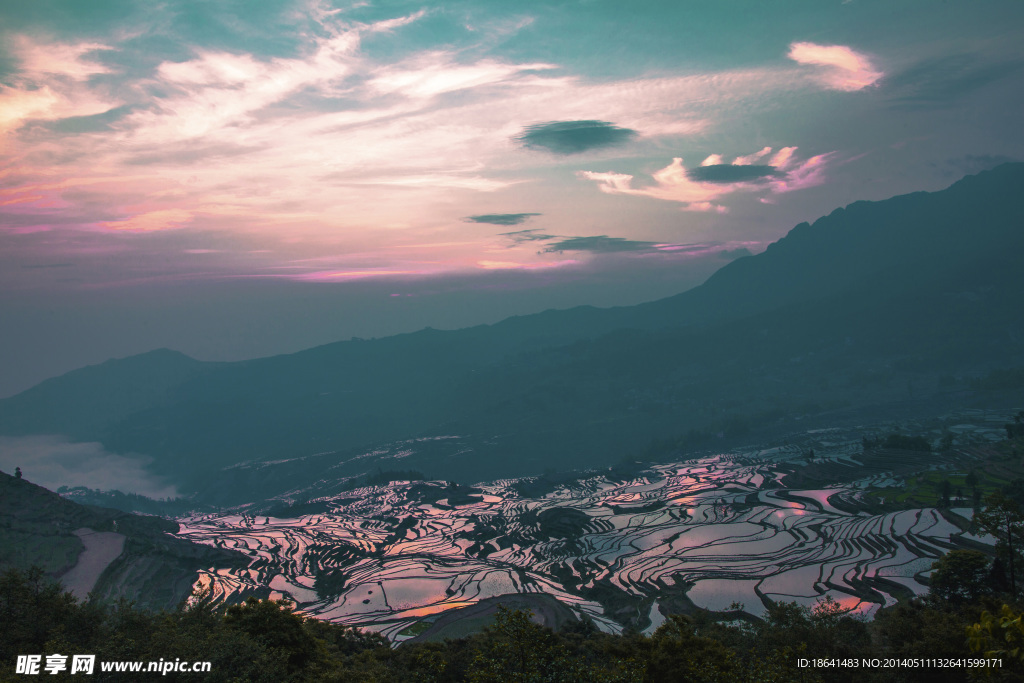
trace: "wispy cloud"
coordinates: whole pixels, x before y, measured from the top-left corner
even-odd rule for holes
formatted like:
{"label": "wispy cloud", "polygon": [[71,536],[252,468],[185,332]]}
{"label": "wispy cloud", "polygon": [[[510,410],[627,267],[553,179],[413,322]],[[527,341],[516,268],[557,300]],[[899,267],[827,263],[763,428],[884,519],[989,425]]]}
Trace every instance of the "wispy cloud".
{"label": "wispy cloud", "polygon": [[453,63],[451,54],[444,52],[434,52],[423,55],[419,55],[403,64],[382,69],[367,83],[370,88],[381,93],[400,93],[403,97],[428,98],[442,94],[494,84],[505,83],[533,84],[538,81],[513,78],[525,72],[553,69],[553,65],[541,63],[515,64],[486,59],[470,64]]}
{"label": "wispy cloud", "polygon": [[558,253],[566,251],[582,251],[594,253],[613,253],[637,251],[649,251],[655,248],[655,243],[651,242],[631,240],[617,237],[609,237],[605,235],[577,237],[564,238],[546,247],[545,251],[551,253]]}
{"label": "wispy cloud", "polygon": [[135,215],[125,220],[101,222],[102,227],[112,230],[119,230],[145,232],[169,229],[180,227],[188,223],[194,215],[190,212],[178,209],[164,209]]}
{"label": "wispy cloud", "polygon": [[580,262],[571,258],[567,260],[539,262],[521,262],[489,260],[480,260],[476,263],[481,269],[488,270],[543,270],[559,268],[575,265]]}
{"label": "wispy cloud", "polygon": [[871,61],[866,55],[856,52],[850,47],[839,45],[821,45],[809,42],[795,42],[790,45],[788,57],[799,64],[820,67],[819,79],[826,87],[838,90],[849,91],[860,90],[876,83],[884,74],[880,71],[876,70]]}
{"label": "wispy cloud", "polygon": [[[756,152],[748,155],[736,157],[731,165],[741,166],[752,165],[761,160],[766,156],[771,153],[772,148],[767,146]],[[713,155],[702,163],[702,166],[712,165],[712,163],[722,164],[720,155]],[[709,163],[709,160],[713,157],[717,157],[718,161]]]}
{"label": "wispy cloud", "polygon": [[294,275],[289,278],[301,281],[314,282],[335,282],[377,277],[385,277],[392,278],[397,277],[422,275],[422,272],[411,270],[382,270],[356,270],[334,271],[316,271]]}
{"label": "wispy cloud", "polygon": [[[784,147],[773,155],[769,165],[721,164],[721,154],[710,155],[704,164],[691,169],[685,169],[682,158],[676,157],[670,165],[652,174],[653,186],[633,187],[633,175],[611,172],[580,171],[578,176],[597,183],[600,190],[605,193],[631,195],[682,203],[685,210],[726,212],[728,208],[716,202],[725,196],[736,193],[755,193],[767,191],[781,193],[818,185],[824,182],[824,171],[826,163],[833,153],[820,154],[797,164],[793,157],[796,147]],[[769,153],[772,149],[766,148],[756,154],[758,160]],[[737,157],[745,162],[755,155]]]}
{"label": "wispy cloud", "polygon": [[30,120],[50,121],[59,119],[100,114],[118,106],[120,102],[99,88],[92,88],[85,82],[93,75],[107,73],[109,69],[89,58],[93,52],[112,49],[105,45],[90,42],[70,43],[44,43],[23,35],[14,37],[11,42],[11,51],[18,68],[14,75],[7,78],[5,83],[0,83],[0,146],[4,136]]}
{"label": "wispy cloud", "polygon": [[561,254],[567,252],[576,252],[599,256],[609,256],[635,254],[673,258],[683,257],[687,258],[716,255],[720,258],[734,259],[750,253],[748,247],[757,243],[751,242],[729,243],[716,242],[687,244],[649,241],[602,235],[572,236],[562,236],[543,233],[537,230],[523,230],[501,234],[513,242],[514,246],[526,245],[539,242],[547,242],[540,254]]}
{"label": "wispy cloud", "polygon": [[73,43],[54,43],[44,44],[24,35],[13,38],[15,58],[20,62],[20,72],[24,78],[35,79],[46,76],[65,77],[72,80],[81,81],[97,74],[109,73],[110,69],[86,56],[99,51],[112,50],[110,46],[98,43],[85,42]]}
{"label": "wispy cloud", "polygon": [[[770,106],[777,97],[818,86],[802,73],[806,68],[850,70],[848,62],[763,67],[591,81],[542,60],[504,58],[451,44],[442,46],[411,42],[403,32],[429,16],[421,11],[372,23],[358,23],[316,4],[312,28],[295,34],[296,47],[273,57],[235,48],[179,45],[175,53],[119,73],[114,65],[125,61],[117,40],[57,43],[25,39],[16,45],[17,67],[0,91],[0,140],[19,172],[0,192],[7,234],[73,229],[117,235],[117,249],[135,248],[144,234],[220,232],[247,254],[257,245],[285,255],[372,253],[380,261],[368,266],[341,259],[331,265],[290,269],[286,277],[331,280],[399,275],[477,268],[495,238],[465,224],[520,225],[534,214],[452,214],[473,195],[522,188],[525,197],[537,197],[538,179],[563,170],[566,159],[584,151],[602,159],[647,158],[686,138],[715,131],[723,113]],[[685,170],[680,160],[654,174],[652,184],[636,183],[630,174],[584,171],[604,193],[644,196],[678,202],[691,211],[726,211],[723,201],[734,192],[784,192],[823,181],[826,155],[795,165],[787,154],[766,148],[728,161],[713,154],[700,169]],[[404,244],[475,241],[418,264],[397,253]],[[226,247],[207,260],[210,268],[245,269]],[[250,275],[267,275],[267,260],[251,262]],[[534,250],[524,257],[541,264],[552,259]],[[386,45],[387,61],[371,56]]]}

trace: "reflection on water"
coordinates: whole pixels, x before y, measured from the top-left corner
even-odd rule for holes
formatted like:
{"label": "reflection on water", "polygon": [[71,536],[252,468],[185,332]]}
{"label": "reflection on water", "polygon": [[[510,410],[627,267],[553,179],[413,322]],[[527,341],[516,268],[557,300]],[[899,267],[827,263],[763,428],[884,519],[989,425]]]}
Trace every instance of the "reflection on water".
{"label": "reflection on water", "polygon": [[[931,508],[872,515],[847,513],[829,502],[850,489],[789,490],[779,482],[804,456],[794,446],[654,467],[632,480],[618,482],[596,474],[532,499],[519,496],[513,479],[482,486],[478,501],[454,509],[433,503],[421,493],[433,486],[443,501],[445,483],[419,483],[416,497],[407,483],[362,489],[323,513],[291,519],[234,514],[183,519],[181,534],[192,540],[239,550],[254,558],[250,568],[212,571],[199,577],[221,599],[264,585],[300,603],[304,612],[329,620],[376,629],[392,637],[417,619],[508,593],[545,592],[609,632],[622,630],[597,601],[602,591],[619,590],[639,600],[689,586],[687,597],[699,607],[721,612],[740,602],[747,613],[761,614],[767,600],[793,601],[810,606],[827,595],[843,607],[867,614],[892,600],[893,583],[920,594],[926,590],[914,577],[927,570],[960,530]],[[653,623],[663,618],[655,606],[647,616]],[[342,577],[324,583],[322,576]]]}

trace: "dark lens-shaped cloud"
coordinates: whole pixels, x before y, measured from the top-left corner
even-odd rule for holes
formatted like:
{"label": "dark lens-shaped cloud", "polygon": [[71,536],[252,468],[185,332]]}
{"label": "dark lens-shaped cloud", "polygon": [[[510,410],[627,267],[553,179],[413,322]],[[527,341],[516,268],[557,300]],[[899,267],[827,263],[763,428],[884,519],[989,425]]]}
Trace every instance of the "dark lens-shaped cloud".
{"label": "dark lens-shaped cloud", "polygon": [[516,139],[527,149],[542,150],[564,155],[580,153],[590,150],[614,146],[630,141],[637,135],[636,131],[616,126],[611,123],[597,120],[550,122],[529,126]]}
{"label": "dark lens-shaped cloud", "polygon": [[687,171],[688,178],[695,181],[717,183],[725,183],[748,182],[771,178],[785,177],[785,173],[770,165],[745,165],[717,164],[697,167]]}
{"label": "dark lens-shaped cloud", "polygon": [[569,237],[554,243],[545,248],[544,252],[584,251],[595,253],[617,253],[622,252],[645,251],[653,249],[656,243],[651,242],[630,240],[623,238],[601,236]]}
{"label": "dark lens-shaped cloud", "polygon": [[510,213],[508,214],[487,214],[471,216],[466,217],[465,220],[470,222],[508,226],[521,224],[532,217],[542,215],[539,213]]}
{"label": "dark lens-shaped cloud", "polygon": [[520,244],[525,242],[540,241],[546,241],[559,238],[558,236],[542,233],[535,229],[527,229],[523,230],[504,233],[500,235],[508,237],[516,244]]}

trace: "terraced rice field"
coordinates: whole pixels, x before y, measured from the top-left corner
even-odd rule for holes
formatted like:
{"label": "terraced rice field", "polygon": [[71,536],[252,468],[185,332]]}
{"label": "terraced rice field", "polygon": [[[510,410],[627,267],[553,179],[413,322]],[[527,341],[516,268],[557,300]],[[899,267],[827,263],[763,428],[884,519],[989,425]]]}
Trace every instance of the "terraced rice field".
{"label": "terraced rice field", "polygon": [[[323,619],[372,629],[398,641],[418,631],[413,624],[484,599],[511,593],[547,593],[607,631],[619,632],[625,623],[651,628],[663,619],[658,606],[673,597],[716,612],[741,608],[750,614],[762,614],[767,600],[812,604],[826,596],[867,615],[895,601],[893,593],[926,591],[919,579],[936,557],[956,546],[962,530],[933,508],[915,509],[872,515],[855,509],[858,495],[900,482],[883,472],[858,481],[812,490],[786,488],[785,476],[805,459],[798,447],[786,447],[657,466],[626,482],[597,474],[531,497],[520,495],[522,481],[503,480],[477,486],[468,495],[441,482],[394,483],[347,493],[348,497],[322,500],[323,513],[291,518],[237,515],[203,516],[182,520],[181,534],[190,540],[243,551],[254,559],[246,570],[211,570],[200,578],[222,600],[236,599],[266,587],[298,604],[303,612]],[[853,444],[836,444],[818,459],[852,471],[858,465]]]}

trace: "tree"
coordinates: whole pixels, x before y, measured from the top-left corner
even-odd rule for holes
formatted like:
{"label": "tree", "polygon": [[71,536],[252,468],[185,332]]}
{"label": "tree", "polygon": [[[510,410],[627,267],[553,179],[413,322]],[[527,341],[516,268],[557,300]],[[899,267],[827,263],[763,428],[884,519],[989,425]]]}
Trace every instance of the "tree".
{"label": "tree", "polygon": [[528,613],[518,610],[510,610],[499,604],[495,625],[486,630],[487,640],[475,659],[470,679],[475,682],[494,681],[507,681],[521,683],[537,680],[543,680],[543,676],[550,677],[560,658],[550,635],[546,630],[531,621]]}
{"label": "tree", "polygon": [[1024,512],[1016,502],[1000,492],[996,492],[987,497],[984,509],[977,513],[975,518],[981,528],[998,539],[997,548],[1007,557],[1011,595],[1016,596],[1015,560],[1021,540],[1024,535]]}
{"label": "tree", "polygon": [[[1024,616],[1004,604],[998,617],[986,611],[982,614],[979,622],[967,628],[969,648],[987,658],[1000,659],[1002,665],[1018,673],[1024,661]],[[1016,676],[1013,680],[1019,680]]]}
{"label": "tree", "polygon": [[[968,603],[951,609],[935,600],[910,599],[900,602],[891,608],[880,610],[873,623],[873,629],[881,638],[886,656],[899,658],[966,657],[970,656],[965,637],[965,629],[978,619],[981,613]],[[964,670],[932,668],[914,672],[908,671],[894,680],[919,681],[933,683],[962,683],[966,678]],[[860,669],[858,681],[870,680]]]}
{"label": "tree", "polygon": [[979,480],[976,471],[972,468],[965,477],[965,481],[966,485],[972,489],[972,494],[976,493]]}
{"label": "tree", "polygon": [[318,654],[317,642],[303,626],[304,619],[292,611],[290,603],[282,600],[259,600],[251,596],[245,603],[228,607],[224,616],[224,624],[248,635],[255,640],[282,654],[289,674],[296,676],[315,660]]}
{"label": "tree", "polygon": [[904,435],[897,433],[891,433],[882,441],[881,446],[887,449],[895,449],[926,452],[932,451],[931,445],[927,439],[922,436],[914,436]]}
{"label": "tree", "polygon": [[731,680],[739,678],[743,671],[741,663],[735,653],[716,640],[697,635],[692,621],[681,615],[670,615],[656,631],[650,640],[650,652],[647,659],[646,680],[659,682],[685,682]]}
{"label": "tree", "polygon": [[1011,440],[1024,435],[1024,411],[1019,411],[1014,417],[1014,423],[1006,423],[1005,427],[1007,434],[1007,438]]}
{"label": "tree", "polygon": [[0,662],[12,662],[17,654],[41,653],[51,633],[63,625],[77,608],[76,600],[71,593],[64,590],[62,586],[46,578],[39,567],[32,567],[26,572],[12,569],[0,574]]}
{"label": "tree", "polygon": [[1015,503],[1024,511],[1024,479],[1016,478],[1002,488],[1003,494],[1009,499]]}
{"label": "tree", "polygon": [[951,451],[954,444],[955,437],[952,433],[947,431],[942,435],[940,442],[940,450],[945,453]]}
{"label": "tree", "polygon": [[573,656],[558,637],[548,629],[532,622],[527,612],[510,610],[499,604],[495,625],[486,629],[467,680],[471,683],[499,682],[504,683],[574,683],[578,681],[592,681],[596,683],[632,683],[640,681],[644,674],[644,666],[636,662],[606,661],[593,665]]}
{"label": "tree", "polygon": [[929,596],[942,602],[953,603],[976,602],[981,596],[992,593],[989,560],[983,553],[973,550],[952,550],[934,563],[929,583]]}

